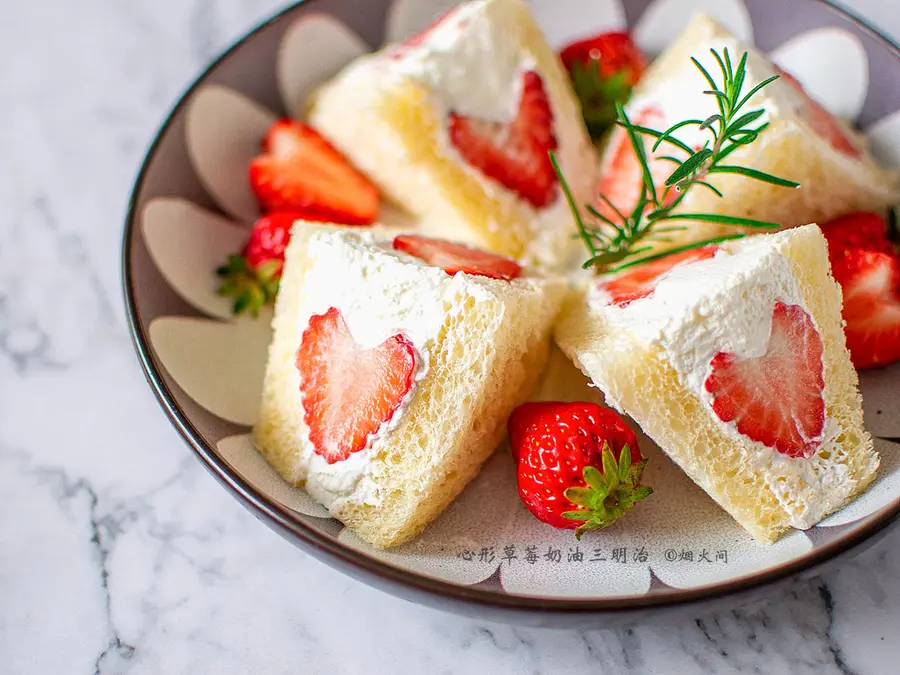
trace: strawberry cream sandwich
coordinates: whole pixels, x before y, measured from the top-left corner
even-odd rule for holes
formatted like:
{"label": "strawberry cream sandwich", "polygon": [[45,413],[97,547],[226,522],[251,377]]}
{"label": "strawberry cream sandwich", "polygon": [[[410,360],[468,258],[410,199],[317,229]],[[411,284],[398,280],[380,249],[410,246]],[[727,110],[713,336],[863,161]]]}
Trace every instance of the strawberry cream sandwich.
{"label": "strawberry cream sandwich", "polygon": [[515,406],[526,399],[541,374],[547,355],[551,328],[567,286],[563,281],[535,276],[511,260],[461,245],[414,235],[380,239],[370,231],[299,223],[294,228],[278,295],[260,417],[254,431],[257,448],[288,482],[302,487],[365,540],[379,547],[397,546],[415,536],[456,497],[503,439],[507,418]]}
{"label": "strawberry cream sandwich", "polygon": [[521,0],[471,0],[448,12],[426,31],[401,45],[394,45],[355,61],[314,96],[308,120],[378,184],[386,196],[422,220],[426,232],[451,240],[468,242],[526,263],[557,267],[566,261],[571,251],[574,220],[562,196],[548,152],[554,151],[579,203],[587,202],[595,183],[596,159],[566,72]]}
{"label": "strawberry cream sandwich", "polygon": [[568,307],[555,331],[558,344],[606,395],[607,403],[632,416],[684,471],[758,540],[770,543],[793,528],[808,529],[861,493],[873,480],[880,460],[864,427],[857,375],[847,350],[841,318],[841,291],[830,274],[826,242],[817,226],[806,226],[779,233],[729,242],[676,254],[598,279]]}

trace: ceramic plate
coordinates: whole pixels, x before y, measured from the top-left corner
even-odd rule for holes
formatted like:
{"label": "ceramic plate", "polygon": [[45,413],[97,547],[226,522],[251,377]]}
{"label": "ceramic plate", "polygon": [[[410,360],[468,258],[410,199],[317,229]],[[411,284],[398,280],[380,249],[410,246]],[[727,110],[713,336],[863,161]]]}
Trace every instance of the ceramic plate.
{"label": "ceramic plate", "polygon": [[[233,319],[227,302],[216,294],[214,270],[226,254],[239,249],[258,210],[246,178],[247,167],[272,119],[296,113],[309,91],[356,56],[416,32],[453,2],[449,0],[306,0],[256,29],[215,62],[191,87],[163,125],[145,161],[131,199],[124,242],[124,277],[128,309],[139,356],[151,383],[170,418],[209,469],[260,518],[293,541],[338,566],[399,593],[452,608],[535,616],[615,613],[649,607],[678,606],[748,590],[813,569],[881,532],[900,513],[900,366],[862,374],[866,421],[883,456],[879,480],[863,497],[807,532],[795,532],[770,547],[757,544],[644,437],[641,446],[650,460],[646,481],[657,488],[654,496],[616,527],[575,541],[570,532],[556,531],[533,520],[517,499],[512,459],[502,447],[466,491],[416,542],[387,552],[372,550],[300,490],[284,484],[253,449],[248,434],[255,418],[269,337],[268,317]],[[698,10],[707,12],[746,41],[751,41],[799,78],[813,97],[867,132],[881,161],[900,166],[900,57],[898,48],[859,21],[819,0],[530,0],[532,8],[554,48],[606,29],[629,28],[647,53],[657,54]],[[584,381],[558,352],[550,366],[568,379],[568,392],[544,390],[545,397],[586,396]]]}

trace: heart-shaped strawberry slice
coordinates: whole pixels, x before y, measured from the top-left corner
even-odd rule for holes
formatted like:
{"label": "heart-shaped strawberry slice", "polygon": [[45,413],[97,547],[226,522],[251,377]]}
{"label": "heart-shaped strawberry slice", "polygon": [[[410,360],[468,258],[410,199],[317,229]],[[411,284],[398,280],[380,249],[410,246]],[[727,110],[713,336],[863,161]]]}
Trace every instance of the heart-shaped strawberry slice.
{"label": "heart-shaped strawberry slice", "polygon": [[705,382],[705,389],[713,395],[712,408],[723,422],[734,422],[740,433],[790,457],[811,457],[821,445],[825,419],[823,357],[823,343],[808,313],[801,306],[775,302],[773,310],[771,329],[766,354],[756,358],[742,359],[733,353],[719,352],[710,362],[711,371]]}
{"label": "heart-shaped strawberry slice", "polygon": [[537,209],[550,205],[557,197],[557,178],[548,153],[558,147],[553,128],[553,113],[540,75],[532,70],[522,74],[522,93],[516,118],[507,123],[484,120],[451,112],[449,118],[449,134],[451,142],[466,161],[489,178],[501,184]]}
{"label": "heart-shaped strawberry slice", "polygon": [[367,349],[361,347],[354,339],[340,311],[332,306],[325,314],[311,316],[296,355],[296,366],[300,375],[300,386],[304,417],[315,452],[332,464],[347,459],[351,454],[365,449],[370,436],[378,432],[382,425],[390,421],[411,389],[416,365],[416,351],[412,343],[401,334],[393,335],[377,346]]}

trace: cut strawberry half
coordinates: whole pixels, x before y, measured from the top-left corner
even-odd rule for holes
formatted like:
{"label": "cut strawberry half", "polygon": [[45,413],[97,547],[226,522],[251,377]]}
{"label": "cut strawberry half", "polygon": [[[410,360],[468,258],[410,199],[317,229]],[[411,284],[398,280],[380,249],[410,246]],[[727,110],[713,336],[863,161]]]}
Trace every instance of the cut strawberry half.
{"label": "cut strawberry half", "polygon": [[859,370],[884,366],[900,360],[900,261],[895,253],[850,249],[835,266],[835,276],[842,285],[844,294],[843,313],[847,343],[854,364]]}
{"label": "cut strawberry half", "polygon": [[854,365],[859,369],[881,367],[900,360],[900,256],[887,235],[888,228],[883,218],[875,213],[860,212],[846,215],[823,225],[822,230],[828,242],[832,271],[843,292],[843,315],[847,343]]}
{"label": "cut strawberry half", "polygon": [[857,212],[842,216],[829,222],[821,227],[822,231],[828,242],[830,255],[834,269],[841,266],[837,262],[844,252],[854,249],[862,249],[892,254],[896,253],[894,247],[887,237],[887,225],[885,221],[879,214],[868,212]]}
{"label": "cut strawberry half", "polygon": [[[623,128],[617,126],[610,141],[610,160],[604,164],[601,177],[597,187],[597,193],[607,199],[596,199],[595,206],[600,213],[615,224],[622,220],[606,200],[610,201],[617,210],[626,215],[630,214],[638,203],[643,189],[643,175],[641,165],[636,155],[628,134]],[[652,145],[642,136],[649,165],[656,189],[660,191],[665,189],[665,181],[674,169],[674,164],[661,159],[657,156],[649,156]],[[639,111],[632,117],[632,123],[650,128],[661,129],[666,127],[665,118],[661,109],[651,105]],[[665,154],[660,148],[660,154]]]}
{"label": "cut strawberry half", "polygon": [[720,352],[712,358],[705,388],[713,396],[712,407],[716,415],[726,423],[734,423],[741,434],[792,458],[810,458],[821,444],[825,418],[824,387],[823,343],[808,313],[800,306],[776,302],[773,309],[771,329],[766,352],[760,357],[743,359],[732,353]]}
{"label": "cut strawberry half", "polygon": [[262,146],[265,153],[252,160],[249,171],[251,185],[263,211],[282,210],[301,211],[306,219],[352,225],[367,225],[373,223],[378,216],[379,196],[377,189],[361,174],[329,143],[311,127],[301,122],[283,119],[273,123]]}
{"label": "cut strawberry half", "polygon": [[394,416],[412,387],[416,363],[416,352],[412,343],[401,334],[394,335],[375,347],[366,349],[357,344],[339,310],[332,307],[324,314],[312,316],[302,338],[296,357],[305,422],[309,430],[309,438],[317,454],[331,464],[347,459],[350,455],[366,448],[369,438]]}
{"label": "cut strawberry half", "polygon": [[818,102],[810,97],[797,79],[776,65],[775,69],[781,77],[803,97],[806,105],[803,111],[803,117],[812,130],[818,135],[829,142],[835,150],[852,157],[860,157],[862,153],[855,143],[849,138],[846,132],[833,115],[829,112]]}
{"label": "cut strawberry half", "polygon": [[537,209],[550,205],[557,197],[557,177],[548,153],[558,147],[553,130],[553,116],[542,78],[533,70],[522,74],[522,93],[516,118],[507,124],[474,118],[451,112],[449,118],[450,141],[466,161],[490,179],[504,186]]}
{"label": "cut strawberry half", "polygon": [[718,250],[718,246],[706,246],[701,248],[693,249],[674,254],[635,266],[624,271],[608,279],[602,279],[598,284],[598,288],[605,292],[609,298],[610,303],[623,307],[627,306],[633,302],[650,296],[655,289],[661,277],[678,265],[712,258]]}
{"label": "cut strawberry half", "polygon": [[489,277],[494,279],[511,280],[519,276],[523,268],[513,260],[461,244],[440,239],[436,239],[415,235],[398,235],[393,241],[393,248],[418,258],[431,265],[443,268],[448,274],[453,275],[460,272],[473,275]]}

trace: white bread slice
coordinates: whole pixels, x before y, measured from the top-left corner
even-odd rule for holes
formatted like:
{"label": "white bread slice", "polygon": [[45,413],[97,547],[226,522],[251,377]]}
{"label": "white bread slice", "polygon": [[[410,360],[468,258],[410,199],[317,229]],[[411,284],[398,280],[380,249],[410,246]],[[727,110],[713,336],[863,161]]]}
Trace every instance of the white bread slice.
{"label": "white bread slice", "polygon": [[[857,375],[845,345],[841,315],[841,290],[831,277],[825,240],[818,228],[812,225],[727,244],[712,259],[681,265],[662,277],[652,294],[623,308],[607,303],[601,291],[589,289],[571,296],[554,332],[558,344],[606,395],[606,403],[629,415],[700,486],[758,540],[771,543],[793,528],[807,529],[863,492],[874,478],[880,460],[864,427]],[[719,351],[734,352],[749,358],[764,354],[772,320],[770,307],[776,300],[799,305],[808,313],[823,342],[825,423],[823,441],[811,458],[790,458],[739,433],[732,423],[724,423],[713,411],[703,384],[712,355]]]}
{"label": "white bread slice", "polygon": [[[510,282],[462,274],[450,276],[411,257],[393,251],[361,228],[337,228],[300,222],[295,225],[277,301],[259,421],[254,430],[255,444],[273,467],[291,484],[303,486],[360,537],[378,547],[391,547],[412,539],[457,496],[503,439],[508,414],[528,396],[540,374],[547,355],[551,326],[567,288],[564,281],[524,275]],[[294,358],[310,316],[333,307],[339,308],[358,344],[376,344],[399,331],[412,341],[424,366],[406,404],[366,448],[335,464],[328,464],[310,445]]]}
{"label": "white bread slice", "polygon": [[[766,86],[742,108],[743,113],[762,108],[766,113],[754,124],[770,123],[756,141],[731,154],[725,163],[744,166],[801,183],[800,189],[780,187],[732,174],[711,176],[709,181],[724,193],[724,199],[701,186],[693,188],[677,210],[683,213],[717,213],[775,222],[787,227],[826,221],[856,210],[885,211],[900,195],[897,173],[881,169],[867,151],[865,140],[846,123],[830,117],[784,76]],[[702,93],[710,87],[691,60],[694,56],[720,84],[721,74],[710,48],[722,53],[727,48],[735,65],[745,51],[749,53],[744,92],[778,72],[766,55],[742,43],[705,14],[696,15],[685,30],[648,69],[625,109],[633,120],[649,109],[661,115],[660,130],[685,119],[705,119],[717,111],[714,97]],[[736,230],[726,225],[694,222],[683,232],[673,234],[668,247],[688,241],[698,241]],[[825,115],[859,154],[855,157],[839,150],[810,126],[816,105],[820,122]],[[710,138],[709,132],[687,126],[673,135],[695,149]],[[610,172],[614,153],[624,132],[620,129],[612,136],[601,161],[600,175]],[[655,154],[686,156],[666,143]],[[669,175],[674,165],[661,161],[662,176]],[[629,209],[634,204],[616,204]]]}
{"label": "white bread slice", "polygon": [[437,237],[466,242],[530,264],[559,268],[573,253],[574,220],[558,187],[553,202],[539,209],[468,163],[450,142],[448,117],[451,111],[493,122],[511,122],[518,109],[524,72],[535,71],[542,79],[553,117],[553,132],[558,144],[557,157],[580,204],[588,200],[595,184],[596,158],[565,70],[521,0],[475,0],[463,3],[414,46],[398,48],[395,44],[354,62],[313,95],[307,119],[378,185],[386,196],[422,220],[423,232]]}

